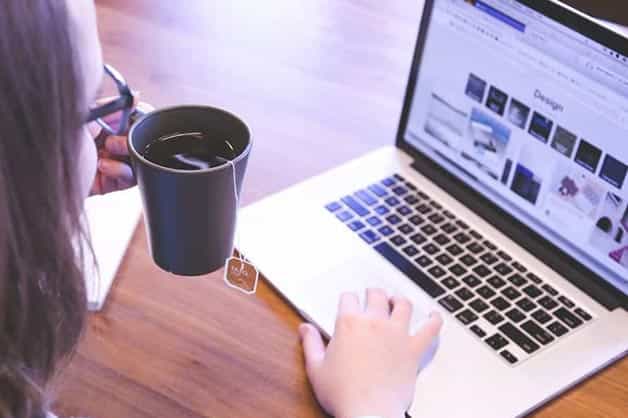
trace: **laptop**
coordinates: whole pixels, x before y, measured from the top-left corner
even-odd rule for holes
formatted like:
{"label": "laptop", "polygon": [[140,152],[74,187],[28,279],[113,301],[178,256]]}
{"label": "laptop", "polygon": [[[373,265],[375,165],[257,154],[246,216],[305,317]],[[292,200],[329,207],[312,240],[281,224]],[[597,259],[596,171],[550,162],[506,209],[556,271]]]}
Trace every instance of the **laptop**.
{"label": "laptop", "polygon": [[628,350],[628,148],[628,41],[619,33],[564,5],[548,0],[426,0],[395,144],[380,149],[245,208],[240,212],[241,250],[301,314],[332,336],[339,295],[346,290],[363,294],[366,287],[378,287],[410,299],[415,305],[413,328],[419,327],[428,311],[435,309],[443,313],[444,325],[438,344],[424,361],[410,415],[425,417],[508,417],[524,415],[622,357]]}

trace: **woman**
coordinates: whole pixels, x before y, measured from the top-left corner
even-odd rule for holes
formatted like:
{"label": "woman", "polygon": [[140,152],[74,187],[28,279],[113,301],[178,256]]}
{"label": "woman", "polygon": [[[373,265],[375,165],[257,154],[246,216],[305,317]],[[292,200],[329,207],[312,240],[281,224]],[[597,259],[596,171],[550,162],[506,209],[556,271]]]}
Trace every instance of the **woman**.
{"label": "woman", "polygon": [[[83,200],[91,193],[103,193],[127,187],[134,183],[130,167],[115,158],[127,153],[125,137],[109,136],[99,151],[85,124],[88,107],[94,102],[103,76],[100,46],[97,37],[94,6],[90,0],[6,0],[0,4],[0,93],[0,314],[0,418],[38,418],[46,416],[51,400],[47,395],[47,385],[75,349],[85,321],[86,301],[80,260],[75,251],[75,243],[83,234],[80,220]],[[390,300],[382,290],[368,290],[366,309],[361,308],[356,295],[349,294],[342,296],[335,335],[326,348],[315,327],[305,324],[299,328],[304,347],[307,371],[322,408],[339,418],[377,415],[386,418],[402,417],[412,399],[419,359],[440,329],[441,319],[435,314],[417,335],[409,336],[408,328],[412,307],[408,301],[401,299]]]}

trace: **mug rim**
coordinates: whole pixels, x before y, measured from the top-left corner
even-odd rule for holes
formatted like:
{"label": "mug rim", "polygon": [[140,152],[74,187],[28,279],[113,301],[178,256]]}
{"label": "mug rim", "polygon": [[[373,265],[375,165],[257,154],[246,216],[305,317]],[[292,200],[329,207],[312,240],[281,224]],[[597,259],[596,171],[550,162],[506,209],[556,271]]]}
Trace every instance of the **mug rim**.
{"label": "mug rim", "polygon": [[157,109],[145,114],[132,125],[127,138],[127,142],[129,150],[133,157],[142,164],[164,171],[184,175],[199,175],[219,171],[231,166],[231,164],[223,164],[219,166],[196,170],[185,170],[169,168],[155,163],[145,158],[142,154],[138,152],[133,143],[132,139],[135,129],[147,120],[160,114],[178,110],[192,109],[217,111],[223,114],[231,117],[242,123],[246,130],[248,135],[248,145],[231,161],[234,165],[246,157],[250,152],[252,145],[252,133],[247,123],[235,114],[222,108],[206,105],[178,105]]}

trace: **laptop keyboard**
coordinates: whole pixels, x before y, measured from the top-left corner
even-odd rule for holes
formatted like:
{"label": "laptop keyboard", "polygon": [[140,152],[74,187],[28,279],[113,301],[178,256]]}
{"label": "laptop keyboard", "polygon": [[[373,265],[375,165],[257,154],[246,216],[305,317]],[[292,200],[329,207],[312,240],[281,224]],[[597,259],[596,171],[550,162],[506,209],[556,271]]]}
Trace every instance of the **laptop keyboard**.
{"label": "laptop keyboard", "polygon": [[400,175],[396,174],[327,205],[327,210],[434,299],[473,334],[509,364],[517,365],[592,320],[592,315],[535,274],[509,254],[487,239]]}

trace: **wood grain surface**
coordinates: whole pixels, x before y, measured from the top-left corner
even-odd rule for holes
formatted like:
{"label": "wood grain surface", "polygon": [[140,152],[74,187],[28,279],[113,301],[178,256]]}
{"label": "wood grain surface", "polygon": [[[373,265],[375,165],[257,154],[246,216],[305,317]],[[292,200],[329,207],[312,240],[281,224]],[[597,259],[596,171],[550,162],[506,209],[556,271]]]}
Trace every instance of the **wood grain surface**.
{"label": "wood grain surface", "polygon": [[[275,0],[264,2],[249,0],[101,0],[97,2],[105,60],[120,69],[143,99],[159,106],[187,103],[201,103],[222,106],[242,116],[252,127],[255,142],[242,202],[249,203],[393,141],[396,129],[420,15],[419,2],[410,0]],[[301,318],[263,281],[255,297],[244,296],[224,286],[220,272],[200,279],[181,279],[159,271],[150,260],[144,227],[138,227],[103,312],[91,315],[85,336],[74,359],[58,381],[56,411],[63,415],[116,418],[164,417],[325,417],[311,393],[304,371],[301,349],[296,330]],[[535,413],[539,417],[625,417],[628,406],[628,359],[624,359]],[[589,0],[587,6],[594,9],[599,0]]]}

